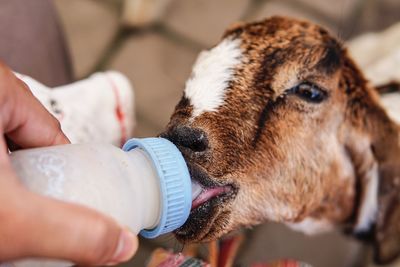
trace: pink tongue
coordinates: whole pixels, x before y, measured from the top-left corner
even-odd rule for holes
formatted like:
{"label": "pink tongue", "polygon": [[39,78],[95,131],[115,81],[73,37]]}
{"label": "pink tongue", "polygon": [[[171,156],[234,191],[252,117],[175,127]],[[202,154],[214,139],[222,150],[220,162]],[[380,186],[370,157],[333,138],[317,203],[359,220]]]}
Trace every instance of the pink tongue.
{"label": "pink tongue", "polygon": [[196,208],[210,199],[223,193],[231,191],[229,190],[231,189],[227,186],[223,186],[225,187],[204,188],[202,192],[197,196],[197,198],[193,200],[191,209],[195,209]]}

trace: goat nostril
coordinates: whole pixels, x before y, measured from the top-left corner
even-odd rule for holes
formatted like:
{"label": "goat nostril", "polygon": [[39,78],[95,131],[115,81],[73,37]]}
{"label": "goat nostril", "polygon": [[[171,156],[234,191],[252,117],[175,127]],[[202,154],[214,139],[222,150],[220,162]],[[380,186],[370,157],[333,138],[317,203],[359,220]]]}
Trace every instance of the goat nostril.
{"label": "goat nostril", "polygon": [[164,137],[168,139],[176,145],[181,147],[186,148],[193,152],[203,152],[208,149],[209,144],[208,139],[204,131],[196,128],[192,128],[184,126],[185,127],[178,127],[171,130],[166,133],[160,136]]}
{"label": "goat nostril", "polygon": [[[204,134],[202,134],[198,136],[193,136],[187,140],[183,140],[187,142],[182,142],[181,145],[195,152],[201,152],[205,151],[208,147],[208,141]],[[191,140],[189,139],[193,139]]]}

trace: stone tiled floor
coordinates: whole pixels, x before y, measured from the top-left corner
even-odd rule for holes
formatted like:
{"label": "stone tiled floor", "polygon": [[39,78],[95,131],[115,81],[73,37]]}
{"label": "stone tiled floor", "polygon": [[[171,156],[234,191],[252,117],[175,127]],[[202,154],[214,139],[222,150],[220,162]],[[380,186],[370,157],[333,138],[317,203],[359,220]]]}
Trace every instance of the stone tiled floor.
{"label": "stone tiled floor", "polygon": [[[160,132],[166,124],[173,109],[181,95],[192,65],[199,51],[211,46],[217,42],[226,27],[237,21],[250,21],[264,18],[273,15],[284,15],[310,19],[329,28],[333,33],[346,40],[364,32],[382,30],[400,19],[400,0],[217,0],[171,0],[164,13],[157,23],[141,29],[125,27],[121,22],[121,0],[55,0],[64,26],[73,61],[76,78],[84,77],[97,70],[116,69],[126,74],[135,87],[138,122],[135,136],[151,136]],[[352,266],[349,259],[356,250],[351,250],[356,246],[337,234],[326,237],[310,239],[298,234],[292,233],[280,226],[266,225],[255,228],[253,233],[257,233],[241,254],[240,262],[244,266],[253,261],[269,260],[275,257],[289,256],[303,259],[317,266]],[[160,243],[142,241],[141,252],[128,266],[142,266],[153,247]],[[164,238],[161,243],[167,245]]]}

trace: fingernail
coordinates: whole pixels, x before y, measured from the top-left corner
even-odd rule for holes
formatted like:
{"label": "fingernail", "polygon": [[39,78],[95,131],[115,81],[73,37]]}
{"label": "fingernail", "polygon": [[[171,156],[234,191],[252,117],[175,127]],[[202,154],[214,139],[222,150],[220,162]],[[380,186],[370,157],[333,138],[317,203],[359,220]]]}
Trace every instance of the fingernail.
{"label": "fingernail", "polygon": [[113,265],[119,263],[124,262],[130,259],[135,253],[137,249],[137,237],[128,230],[123,230],[120,235],[117,247],[113,257],[107,265]]}

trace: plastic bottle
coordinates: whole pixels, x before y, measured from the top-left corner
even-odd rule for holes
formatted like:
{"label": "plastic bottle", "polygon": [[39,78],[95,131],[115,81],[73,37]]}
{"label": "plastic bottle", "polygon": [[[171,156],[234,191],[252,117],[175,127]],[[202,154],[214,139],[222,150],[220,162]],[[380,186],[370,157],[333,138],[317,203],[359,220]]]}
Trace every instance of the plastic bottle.
{"label": "plastic bottle", "polygon": [[[170,141],[160,138],[146,138],[144,139],[131,139],[124,145],[122,150],[111,145],[101,144],[84,144],[66,145],[31,149],[14,152],[10,155],[13,166],[23,184],[32,191],[61,200],[82,204],[95,209],[114,218],[122,225],[128,226],[133,233],[139,233],[146,238],[153,238],[172,231],[181,226],[188,218],[192,202],[190,176],[185,162],[180,152]],[[71,263],[52,260],[25,260],[7,263],[11,266],[25,267],[46,266],[71,266]]]}

